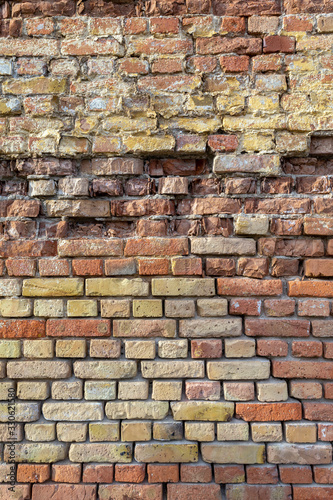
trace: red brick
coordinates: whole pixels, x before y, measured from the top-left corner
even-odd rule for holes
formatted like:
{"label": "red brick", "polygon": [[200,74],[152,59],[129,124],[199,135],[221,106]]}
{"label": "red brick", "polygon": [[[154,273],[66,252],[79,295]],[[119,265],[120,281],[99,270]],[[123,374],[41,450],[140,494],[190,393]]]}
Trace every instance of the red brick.
{"label": "red brick", "polygon": [[274,277],[293,276],[297,276],[299,268],[299,259],[285,259],[273,258],[271,264],[271,275]]}
{"label": "red brick", "polygon": [[246,466],[246,473],[247,483],[252,484],[276,484],[279,479],[277,466],[273,465],[268,465],[256,466]]}
{"label": "red brick", "polygon": [[148,74],[149,68],[149,66],[147,62],[137,58],[129,58],[127,59],[122,59],[119,65],[119,71],[124,73],[131,74],[144,74],[142,75]]}
{"label": "red brick", "polygon": [[51,472],[49,464],[18,464],[17,469],[17,481],[19,482],[38,483],[42,483],[50,479]]}
{"label": "red brick", "polygon": [[274,218],[271,222],[270,228],[272,233],[281,236],[298,236],[302,234],[302,220],[296,220],[282,219]]}
{"label": "red brick", "polygon": [[283,357],[287,356],[288,352],[288,342],[280,340],[275,340],[257,339],[257,353],[259,356],[272,357],[282,356]]}
{"label": "red brick", "polygon": [[331,215],[333,210],[333,204],[331,199],[317,197],[314,201],[314,213],[321,214],[327,214]]}
{"label": "red brick", "polygon": [[156,215],[175,215],[175,206],[174,202],[170,200],[160,199],[144,199],[142,200],[120,201],[111,202],[111,214],[115,216],[123,216],[138,217]]}
{"label": "red brick", "polygon": [[90,33],[94,35],[118,35],[122,34],[122,29],[121,20],[119,19],[105,17],[103,18],[96,18],[91,19],[90,24]]}
{"label": "red brick", "polygon": [[168,496],[168,500],[187,500],[190,498],[204,498],[207,500],[221,500],[221,495],[220,486],[213,484],[183,484],[180,483],[176,484],[168,484],[167,487]]}
{"label": "red brick", "polygon": [[220,397],[221,387],[220,382],[206,381],[197,381],[199,382],[191,381],[185,381],[185,394],[188,400],[218,400]]}
{"label": "red brick", "polygon": [[212,480],[212,467],[209,463],[209,465],[183,464],[180,464],[180,470],[181,482],[198,483],[196,482],[203,483],[210,483]]}
{"label": "red brick", "polygon": [[328,359],[333,359],[333,343],[324,342],[324,357]]}
{"label": "red brick", "polygon": [[212,339],[208,340],[191,340],[191,354],[192,358],[197,359],[203,359],[220,358],[222,355],[222,341],[219,339]]}
{"label": "red brick", "polygon": [[114,239],[110,240],[106,239],[85,239],[62,240],[59,243],[59,252],[61,256],[78,257],[88,257],[111,256],[118,256],[122,255],[122,241]]}
{"label": "red brick", "polygon": [[131,18],[129,19],[125,19],[124,33],[127,34],[140,34],[145,32],[147,27],[147,20],[142,18]]}
{"label": "red brick", "polygon": [[321,342],[317,341],[292,341],[292,355],[296,357],[322,357],[323,346]]}
{"label": "red brick", "polygon": [[142,219],[137,222],[137,234],[142,237],[151,236],[166,236],[168,227],[167,221],[158,221],[148,220]]}
{"label": "red brick", "polygon": [[320,320],[313,320],[311,321],[312,327],[312,335],[315,337],[331,337],[332,335],[333,320],[322,320],[318,319]]}
{"label": "red brick", "polygon": [[237,274],[243,276],[255,278],[262,278],[269,274],[269,262],[267,258],[247,258],[243,257],[243,258],[238,259]]}
{"label": "red brick", "polygon": [[192,258],[178,258],[172,260],[172,267],[173,275],[177,276],[188,275],[188,276],[195,275],[202,275],[202,261],[200,258],[196,258],[190,257]]}
{"label": "red brick", "polygon": [[44,259],[39,261],[39,270],[40,276],[69,276],[70,272],[69,261],[65,259]]}
{"label": "red brick", "polygon": [[238,17],[238,13],[236,14],[235,12],[236,16],[232,17],[224,17],[222,18],[221,27],[221,32],[223,33],[227,32],[228,33],[245,33],[246,29],[246,25],[245,18],[243,17]]}
{"label": "red brick", "polygon": [[265,36],[263,42],[263,53],[273,53],[277,52],[286,53],[293,53],[295,49],[295,39],[285,36],[275,35]]}
{"label": "red brick", "polygon": [[[333,421],[333,403],[303,402],[304,413],[304,417],[306,420],[319,421],[325,421],[329,422]],[[332,373],[330,377],[325,376],[321,378],[333,378]],[[324,371],[326,367],[323,366],[322,371]],[[326,376],[326,372],[321,374]],[[325,364],[327,363],[322,363]]]}
{"label": "red brick", "polygon": [[73,276],[103,276],[103,263],[102,259],[73,259],[72,264],[73,272]]}
{"label": "red brick", "polygon": [[216,57],[206,56],[193,56],[188,59],[187,63],[190,70],[194,72],[209,73],[213,72],[216,69],[217,65],[217,59]]}
{"label": "red brick", "polygon": [[305,276],[312,277],[333,277],[333,259],[312,259],[310,260],[304,260],[304,270]]}
{"label": "red brick", "polygon": [[329,382],[325,382],[327,383],[324,383],[324,397],[327,399],[333,399],[333,383]]}
{"label": "red brick", "polygon": [[114,484],[110,485],[103,485],[99,486],[99,497],[111,500],[126,500],[143,499],[162,500],[162,485],[152,484]]}
{"label": "red brick", "polygon": [[144,54],[148,55],[161,54],[193,54],[193,46],[192,41],[188,40],[176,39],[155,39],[147,38],[145,39],[139,39],[132,42],[129,46],[132,50],[135,55],[139,55]]}
{"label": "red brick", "polygon": [[174,73],[181,72],[183,69],[183,61],[180,59],[168,58],[170,59],[162,58],[153,61],[151,68],[153,73]]}
{"label": "red brick", "polygon": [[330,0],[307,0],[301,4],[299,0],[285,0],[284,5],[287,14],[297,14],[306,12],[307,13],[331,13],[331,7]]}
{"label": "red brick", "polygon": [[49,319],[47,322],[47,335],[53,337],[109,337],[111,333],[110,320],[100,319]]}
{"label": "red brick", "polygon": [[241,298],[239,299],[231,299],[229,306],[229,314],[234,315],[240,315],[259,316],[261,312],[261,301],[256,299],[247,299]]}
{"label": "red brick", "polygon": [[259,55],[252,58],[253,70],[255,72],[277,71],[281,70],[282,64],[282,59],[281,55],[277,54],[266,54],[264,55]]}
{"label": "red brick", "polygon": [[139,275],[167,275],[169,272],[169,259],[155,258],[157,259],[139,259],[138,261]]}
{"label": "red brick", "polygon": [[32,500],[44,500],[48,498],[52,498],[52,500],[82,500],[83,498],[86,500],[95,500],[96,498],[97,487],[93,485],[63,484],[56,484],[38,485],[34,484],[32,490]]}
{"label": "red brick", "polygon": [[283,483],[288,483],[292,484],[296,483],[311,484],[313,479],[312,478],[312,471],[311,466],[301,466],[291,465],[293,466],[285,465],[279,465],[280,478]]}
{"label": "red brick", "polygon": [[253,0],[250,2],[245,2],[242,0],[233,0],[226,2],[222,2],[219,0],[213,0],[213,11],[215,15],[232,16],[247,16],[258,15],[262,16],[267,15],[277,15],[281,14],[281,3],[277,0],[265,0],[265,2],[261,2],[258,0]]}
{"label": "red brick", "polygon": [[199,86],[198,80],[198,76],[186,75],[168,75],[162,76],[149,76],[140,78],[138,82],[138,87],[139,91],[166,92],[190,92],[193,87]]}
{"label": "red brick", "polygon": [[246,421],[277,421],[300,420],[302,419],[302,407],[301,403],[236,403],[236,418],[240,418]]}
{"label": "red brick", "polygon": [[81,478],[81,474],[82,464],[52,464],[52,481],[60,483],[80,483]]}
{"label": "red brick", "polygon": [[250,39],[239,37],[234,38],[218,37],[213,37],[211,38],[198,38],[196,41],[196,49],[198,54],[207,55],[219,54],[228,53],[232,53],[252,55],[260,54],[262,51],[262,43],[261,39],[249,38]]}
{"label": "red brick", "polygon": [[31,257],[29,258],[38,257],[55,256],[57,253],[57,241],[33,241],[19,240],[17,241],[4,241],[0,242],[0,257],[4,258],[9,257]]}
{"label": "red brick", "polygon": [[333,495],[333,486],[293,486],[293,492],[294,496],[293,497],[294,500],[331,500]]}
{"label": "red brick", "polygon": [[214,465],[214,470],[215,482],[220,484],[233,483],[241,483],[245,481],[245,471],[243,465]]}
{"label": "red brick", "polygon": [[108,465],[100,464],[83,464],[83,472],[82,481],[90,483],[112,483],[113,479],[113,465],[109,464]]}
{"label": "red brick", "polygon": [[297,378],[320,379],[328,379],[333,378],[333,367],[331,362],[311,361],[273,361],[273,376],[279,378]]}
{"label": "red brick", "polygon": [[9,276],[35,276],[36,270],[36,261],[28,259],[6,259],[6,265],[7,271]]}
{"label": "red brick", "polygon": [[236,273],[236,264],[233,259],[223,258],[206,258],[206,274],[210,276],[234,276]]}
{"label": "red brick", "polygon": [[246,199],[244,205],[244,213],[278,214],[294,214],[309,213],[310,209],[310,199],[288,198],[275,198],[273,199]]}
{"label": "red brick", "polygon": [[333,441],[333,424],[327,424],[319,423],[317,424],[318,428],[318,439],[322,441]]}
{"label": "red brick", "polygon": [[119,482],[140,483],[144,481],[146,472],[146,464],[116,464],[115,467],[115,481]]}
{"label": "red brick", "polygon": [[0,322],[0,338],[38,338],[45,337],[45,320],[6,320],[2,319]]}
{"label": "red brick", "polygon": [[246,56],[221,56],[219,60],[220,62],[221,67],[224,72],[229,73],[247,72],[249,68],[250,57]]}
{"label": "red brick", "polygon": [[285,16],[283,19],[283,29],[286,31],[292,32],[301,31],[305,32],[306,31],[312,31],[313,27],[313,23],[310,17],[308,16]]}
{"label": "red brick", "polygon": [[175,483],[179,481],[179,464],[171,465],[166,465],[148,464],[147,469],[148,479],[148,483]]}
{"label": "red brick", "polygon": [[7,209],[7,217],[38,217],[40,210],[41,204],[39,200],[14,200],[11,204]]}
{"label": "red brick", "polygon": [[188,240],[184,238],[177,239],[165,238],[156,238],[154,239],[143,239],[127,240],[124,251],[124,256],[161,256],[188,255]]}
{"label": "red brick", "polygon": [[289,316],[294,314],[295,308],[295,301],[291,299],[268,299],[264,301],[265,313],[269,316],[279,317],[284,316]]}
{"label": "red brick", "polygon": [[280,337],[308,337],[310,334],[310,322],[306,320],[270,319],[245,319],[245,334],[249,336]]}
{"label": "red brick", "polygon": [[177,18],[165,17],[161,17],[157,18],[151,18],[150,21],[150,32],[154,34],[175,34],[179,32],[179,19]]}
{"label": "red brick", "polygon": [[314,479],[316,483],[325,484],[333,484],[333,467],[331,466],[325,466],[321,467],[317,466],[314,466]]}
{"label": "red brick", "polygon": [[282,294],[282,282],[279,280],[268,280],[258,281],[257,279],[245,278],[217,278],[217,286],[218,294],[221,295],[249,296],[254,295],[278,295]]}
{"label": "red brick", "polygon": [[26,27],[27,33],[29,36],[48,35],[52,34],[52,33],[54,29],[54,23],[52,19],[50,18],[46,18],[44,19],[28,19],[26,22]]}
{"label": "red brick", "polygon": [[210,135],[208,138],[208,145],[211,150],[215,152],[232,152],[236,150],[238,146],[238,139],[236,135],[224,135],[218,134],[220,135]]}
{"label": "red brick", "polygon": [[298,302],[298,316],[329,316],[330,312],[330,304],[328,300],[309,299],[305,299]]}

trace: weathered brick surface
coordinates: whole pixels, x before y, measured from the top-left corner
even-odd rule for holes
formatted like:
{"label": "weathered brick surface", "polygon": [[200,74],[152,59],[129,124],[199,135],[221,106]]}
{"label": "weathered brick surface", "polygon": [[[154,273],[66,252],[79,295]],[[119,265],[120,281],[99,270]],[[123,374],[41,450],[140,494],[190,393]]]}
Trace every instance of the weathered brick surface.
{"label": "weathered brick surface", "polygon": [[[4,443],[0,471],[0,497],[6,500],[126,499],[179,500],[194,498],[242,500],[332,499],[333,384],[332,311],[333,201],[332,74],[333,9],[330,0],[153,0],[60,0],[9,0],[0,4],[0,440]],[[12,440],[15,444],[18,483],[14,496],[8,489]],[[16,434],[10,431],[13,410],[7,399],[15,399]]]}

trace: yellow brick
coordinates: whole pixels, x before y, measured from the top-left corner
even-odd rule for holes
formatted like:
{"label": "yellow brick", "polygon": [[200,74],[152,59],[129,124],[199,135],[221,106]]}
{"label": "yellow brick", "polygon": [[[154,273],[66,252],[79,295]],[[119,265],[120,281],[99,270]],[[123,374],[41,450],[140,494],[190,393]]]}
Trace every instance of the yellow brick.
{"label": "yellow brick", "polygon": [[263,112],[261,111],[270,112],[275,112],[279,110],[279,94],[268,96],[260,95],[250,96],[248,102],[248,109],[252,112],[256,111]]}
{"label": "yellow brick", "polygon": [[183,463],[198,462],[198,444],[158,443],[143,443],[141,444],[137,444],[135,448],[135,458],[138,462],[159,463]]}
{"label": "yellow brick", "polygon": [[245,132],[243,138],[243,146],[246,151],[270,151],[275,148],[274,139],[274,133],[261,133]]}
{"label": "yellow brick", "polygon": [[82,442],[86,441],[87,430],[88,428],[87,424],[77,423],[56,423],[57,435],[57,439],[62,442]]}
{"label": "yellow brick", "polygon": [[52,358],[53,356],[54,348],[53,344],[53,340],[47,339],[36,340],[23,340],[23,353],[26,358]]}
{"label": "yellow brick", "polygon": [[89,437],[91,442],[108,441],[118,441],[120,436],[119,431],[119,422],[111,422],[109,423],[89,423]]}
{"label": "yellow brick", "polygon": [[51,441],[55,440],[56,436],[55,423],[33,423],[31,424],[25,424],[25,436],[28,441]]}
{"label": "yellow brick", "polygon": [[148,399],[149,385],[148,381],[134,381],[119,381],[118,388],[118,399],[123,400],[143,400]]}
{"label": "yellow brick", "polygon": [[210,278],[152,278],[152,294],[159,296],[195,296],[199,295],[206,296],[210,296],[215,294],[215,284],[214,279]]}
{"label": "yellow brick", "polygon": [[112,317],[123,318],[130,317],[130,301],[126,299],[122,300],[114,300],[101,300],[101,317]]}
{"label": "yellow brick", "polygon": [[316,443],[317,439],[317,432],[315,423],[302,423],[298,424],[286,423],[285,426],[286,437],[286,441],[290,443]]}
{"label": "yellow brick", "polygon": [[174,420],[189,420],[218,421],[225,421],[230,420],[234,413],[234,403],[222,402],[198,401],[185,401],[187,402],[171,403],[171,407]]}
{"label": "yellow brick", "polygon": [[251,423],[251,432],[253,441],[258,442],[275,442],[282,441],[283,436],[282,431],[282,427],[281,423],[270,423],[264,422],[266,423]]}
{"label": "yellow brick", "polygon": [[69,300],[67,303],[67,315],[70,317],[78,317],[82,316],[84,317],[97,316],[98,314],[97,301],[89,300]]}
{"label": "yellow brick", "polygon": [[116,398],[116,382],[112,381],[99,381],[96,380],[92,381],[85,381],[85,391],[84,396],[86,400],[110,400]]}
{"label": "yellow brick", "polygon": [[121,425],[121,440],[125,442],[136,441],[151,441],[151,422],[147,422],[137,421],[127,422],[123,421]]}
{"label": "yellow brick", "polygon": [[6,94],[60,94],[65,92],[67,83],[66,79],[62,79],[43,77],[34,77],[34,78],[11,80],[9,80],[3,83],[3,92]]}
{"label": "yellow brick", "polygon": [[30,400],[43,400],[48,398],[50,394],[49,387],[49,382],[40,382],[34,381],[32,382],[18,382],[17,387],[17,396],[19,399]]}
{"label": "yellow brick", "polygon": [[158,354],[160,358],[187,358],[188,354],[188,339],[180,339],[178,340],[162,340],[158,341]]}
{"label": "yellow brick", "polygon": [[168,120],[163,121],[161,124],[161,129],[182,129],[186,131],[191,132],[198,134],[205,133],[211,133],[218,130],[221,126],[221,120],[218,118],[205,118],[207,117],[201,119],[197,118],[175,118]]}
{"label": "yellow brick", "polygon": [[137,340],[139,341],[134,340],[132,341],[125,341],[125,354],[126,358],[131,359],[155,359],[156,346],[154,340],[143,341]]}
{"label": "yellow brick", "polygon": [[200,441],[214,441],[215,437],[215,427],[214,423],[201,423],[185,422],[185,439],[189,440]]}
{"label": "yellow brick", "polygon": [[115,116],[117,117],[110,117],[103,121],[103,129],[109,132],[133,132],[137,133],[147,131],[155,131],[157,124],[157,120],[155,119],[143,117],[139,117],[135,119],[127,117]]}
{"label": "yellow brick", "polygon": [[28,317],[32,315],[32,301],[28,299],[4,299],[0,301],[0,312],[3,317]]}
{"label": "yellow brick", "polygon": [[78,358],[82,358],[86,356],[86,340],[76,339],[78,340],[56,340],[56,356],[59,357]]}
{"label": "yellow brick", "polygon": [[23,281],[23,289],[22,294],[23,296],[38,297],[46,297],[69,296],[80,296],[84,294],[84,280],[80,278],[35,278],[33,279],[27,279]]}
{"label": "yellow brick", "polygon": [[287,152],[292,153],[303,152],[305,153],[308,149],[308,145],[309,141],[307,135],[297,134],[293,134],[286,132],[282,132],[277,134],[276,138],[276,142],[277,150],[281,152]]}
{"label": "yellow brick", "polygon": [[155,400],[164,401],[177,400],[181,400],[182,390],[182,381],[157,381],[153,381],[153,386],[152,399]]}
{"label": "yellow brick", "polygon": [[223,121],[223,125],[224,129],[234,131],[245,131],[250,129],[259,130],[277,130],[286,128],[286,120],[285,115],[281,114],[272,115],[262,116],[257,116],[247,115],[240,117],[226,116]]}
{"label": "yellow brick", "polygon": [[174,151],[175,143],[175,138],[172,136],[165,135],[163,136],[131,136],[123,138],[123,143],[125,147],[127,152],[140,153],[158,153],[158,154],[170,152]]}
{"label": "yellow brick", "polygon": [[0,339],[0,358],[19,358],[21,354],[20,340],[8,340]]}
{"label": "yellow brick", "polygon": [[241,95],[235,94],[237,95],[221,96],[217,96],[217,107],[220,112],[232,115],[236,115],[241,113],[245,107],[245,97]]}
{"label": "yellow brick", "polygon": [[162,300],[155,299],[151,300],[133,300],[133,317],[162,317],[163,315],[162,304]]}
{"label": "yellow brick", "polygon": [[220,441],[249,441],[249,426],[247,423],[239,422],[233,423],[217,423],[217,439]]}
{"label": "yellow brick", "polygon": [[122,296],[126,295],[137,296],[145,296],[149,294],[149,283],[139,278],[128,279],[126,278],[90,278],[86,280],[86,294],[89,296]]}

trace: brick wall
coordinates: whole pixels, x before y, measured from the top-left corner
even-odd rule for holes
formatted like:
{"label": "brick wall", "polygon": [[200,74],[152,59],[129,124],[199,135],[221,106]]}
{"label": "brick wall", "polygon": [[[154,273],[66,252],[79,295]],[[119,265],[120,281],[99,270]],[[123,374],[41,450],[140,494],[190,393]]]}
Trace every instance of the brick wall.
{"label": "brick wall", "polygon": [[[139,500],[202,500],[327,500],[333,497],[333,318],[333,197],[333,7],[331,1],[306,0],[226,1],[167,0],[135,1],[1,1],[0,73],[1,85],[0,108],[0,442],[0,498],[6,500]],[[15,433],[8,424],[15,412]],[[15,491],[9,490],[14,475]]]}

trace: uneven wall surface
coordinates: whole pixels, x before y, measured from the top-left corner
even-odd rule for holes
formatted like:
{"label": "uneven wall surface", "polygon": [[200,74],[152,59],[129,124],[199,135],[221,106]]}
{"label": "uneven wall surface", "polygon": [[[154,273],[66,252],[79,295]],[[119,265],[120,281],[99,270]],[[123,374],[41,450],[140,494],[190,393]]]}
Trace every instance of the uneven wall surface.
{"label": "uneven wall surface", "polygon": [[333,257],[333,6],[330,0],[243,1],[239,0],[63,1],[31,1],[0,1],[0,116],[0,298],[0,498],[6,500],[188,500],[331,500],[333,496],[332,442],[333,438]]}

